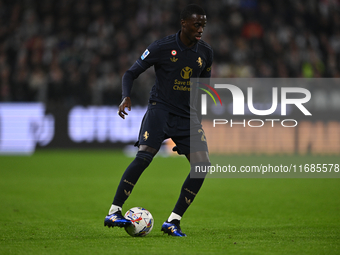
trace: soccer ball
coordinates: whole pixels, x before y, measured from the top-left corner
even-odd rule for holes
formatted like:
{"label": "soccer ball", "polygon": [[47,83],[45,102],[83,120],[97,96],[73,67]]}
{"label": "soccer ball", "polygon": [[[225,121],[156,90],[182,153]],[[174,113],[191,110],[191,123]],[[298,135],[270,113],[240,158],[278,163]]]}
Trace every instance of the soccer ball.
{"label": "soccer ball", "polygon": [[152,214],[147,210],[141,207],[134,207],[129,210],[125,213],[124,217],[132,222],[132,224],[128,226],[125,227],[126,232],[130,235],[135,237],[136,236],[145,236],[150,233],[153,227],[154,221]]}

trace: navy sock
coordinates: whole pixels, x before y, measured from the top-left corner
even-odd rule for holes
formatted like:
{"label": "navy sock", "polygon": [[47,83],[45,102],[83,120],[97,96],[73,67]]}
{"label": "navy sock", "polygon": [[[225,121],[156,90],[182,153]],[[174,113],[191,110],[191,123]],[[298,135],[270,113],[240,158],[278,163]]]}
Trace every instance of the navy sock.
{"label": "navy sock", "polygon": [[[183,215],[189,206],[193,201],[195,197],[200,189],[204,181],[204,178],[190,178],[190,172],[181,188],[181,192],[178,200],[173,211],[175,213],[181,216],[183,216]],[[191,166],[191,170],[195,169],[196,166],[209,166],[212,164],[209,162],[199,162],[201,163],[192,164]]]}
{"label": "navy sock", "polygon": [[138,151],[137,155],[136,153],[136,158],[132,161],[125,171],[122,177],[119,185],[116,192],[113,202],[113,204],[119,206],[123,207],[122,206],[131,193],[133,188],[141,175],[151,162],[153,158],[154,155],[152,153],[143,151]]}

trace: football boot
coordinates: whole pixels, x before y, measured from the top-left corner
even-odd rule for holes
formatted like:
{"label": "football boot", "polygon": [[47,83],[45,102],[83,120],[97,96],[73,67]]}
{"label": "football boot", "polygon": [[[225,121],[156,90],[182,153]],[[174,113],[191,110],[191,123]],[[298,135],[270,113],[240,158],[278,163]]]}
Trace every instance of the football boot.
{"label": "football boot", "polygon": [[113,227],[117,226],[120,227],[124,227],[129,225],[133,223],[131,221],[126,219],[122,214],[121,211],[118,211],[114,213],[106,216],[104,222],[104,226]]}
{"label": "football boot", "polygon": [[170,222],[167,221],[163,223],[161,230],[162,231],[167,234],[173,236],[186,237],[187,235],[181,231],[180,225],[180,221],[178,220],[173,220]]}

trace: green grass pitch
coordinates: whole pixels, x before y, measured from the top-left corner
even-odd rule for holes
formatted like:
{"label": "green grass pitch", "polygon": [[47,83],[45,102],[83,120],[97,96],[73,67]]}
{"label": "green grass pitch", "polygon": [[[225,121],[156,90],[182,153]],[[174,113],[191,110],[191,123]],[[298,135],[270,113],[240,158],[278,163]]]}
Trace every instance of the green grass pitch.
{"label": "green grass pitch", "polygon": [[[124,212],[135,205],[147,208],[152,214],[155,220],[154,230],[145,238],[132,238],[122,229],[117,228],[111,229],[103,227],[104,218],[108,211],[121,175],[131,160],[118,151],[38,151],[32,157],[0,156],[0,254],[340,254],[340,179],[207,179],[196,199],[183,218],[181,225],[188,238],[176,238],[165,235],[160,231],[161,225],[169,215],[178,197],[181,186],[189,170],[189,166],[185,159],[180,157],[164,158],[157,156],[142,176],[123,208]],[[339,161],[339,156],[326,157],[306,156],[227,156],[228,160],[235,165],[254,162],[269,162],[284,163],[296,160],[303,163]]]}

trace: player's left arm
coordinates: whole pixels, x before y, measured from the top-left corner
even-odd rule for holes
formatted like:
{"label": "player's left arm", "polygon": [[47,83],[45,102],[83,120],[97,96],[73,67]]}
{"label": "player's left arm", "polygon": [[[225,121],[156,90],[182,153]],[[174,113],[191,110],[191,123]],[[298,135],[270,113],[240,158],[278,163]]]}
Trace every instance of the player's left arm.
{"label": "player's left arm", "polygon": [[211,76],[211,69],[213,61],[213,53],[212,49],[207,49],[208,51],[206,59],[206,64],[203,70],[200,75],[201,78],[210,78]]}
{"label": "player's left arm", "polygon": [[[211,68],[213,60],[213,52],[211,49],[211,53],[210,51],[207,58],[206,64],[203,71],[201,72],[200,77],[201,78],[208,78],[208,79],[207,83],[210,84],[211,72]],[[203,92],[202,90],[198,90],[196,106],[197,111],[197,115],[200,122],[202,121],[202,115],[200,109],[199,111],[201,104],[201,95]]]}

